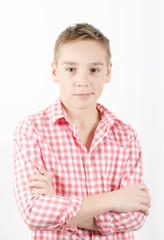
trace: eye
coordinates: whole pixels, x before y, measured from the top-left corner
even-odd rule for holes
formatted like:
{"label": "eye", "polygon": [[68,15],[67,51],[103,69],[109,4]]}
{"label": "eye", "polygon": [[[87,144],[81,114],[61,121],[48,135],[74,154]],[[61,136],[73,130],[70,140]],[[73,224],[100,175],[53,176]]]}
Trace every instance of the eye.
{"label": "eye", "polygon": [[90,72],[97,73],[101,70],[94,68],[90,70],[92,71]]}
{"label": "eye", "polygon": [[75,72],[75,68],[67,68],[66,71],[71,72]]}

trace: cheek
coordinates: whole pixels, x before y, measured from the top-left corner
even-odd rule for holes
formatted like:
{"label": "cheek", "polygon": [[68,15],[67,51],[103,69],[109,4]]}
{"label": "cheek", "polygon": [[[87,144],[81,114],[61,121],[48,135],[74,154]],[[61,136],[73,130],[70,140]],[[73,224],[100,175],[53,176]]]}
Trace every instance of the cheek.
{"label": "cheek", "polygon": [[102,92],[102,91],[104,87],[104,81],[103,83],[102,79],[101,79],[97,82],[96,87],[98,91],[98,92]]}
{"label": "cheek", "polygon": [[98,95],[100,96],[102,94],[103,90],[103,85],[101,85],[100,87],[99,85]]}
{"label": "cheek", "polygon": [[69,95],[70,91],[73,91],[71,90],[72,88],[72,87],[70,83],[71,82],[65,81],[61,81],[60,84],[60,91],[63,92],[65,93],[63,94]]}

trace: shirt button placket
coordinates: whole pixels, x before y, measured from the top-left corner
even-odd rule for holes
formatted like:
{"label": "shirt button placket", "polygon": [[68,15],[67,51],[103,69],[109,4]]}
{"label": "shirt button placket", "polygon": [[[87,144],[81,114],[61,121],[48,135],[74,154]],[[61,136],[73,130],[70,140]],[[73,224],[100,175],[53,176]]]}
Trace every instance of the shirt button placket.
{"label": "shirt button placket", "polygon": [[93,171],[91,164],[91,160],[88,156],[87,158],[86,165],[86,177],[87,181],[88,193],[90,195],[94,193],[94,189],[92,189],[91,184],[92,179],[93,175],[92,171]]}

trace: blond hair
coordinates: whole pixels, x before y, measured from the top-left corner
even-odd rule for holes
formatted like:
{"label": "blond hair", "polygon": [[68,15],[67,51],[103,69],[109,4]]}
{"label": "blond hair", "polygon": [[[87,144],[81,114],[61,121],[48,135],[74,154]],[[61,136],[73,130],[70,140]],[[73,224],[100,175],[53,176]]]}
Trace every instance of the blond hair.
{"label": "blond hair", "polygon": [[72,41],[79,40],[88,40],[88,39],[97,41],[105,48],[106,52],[107,66],[110,62],[111,58],[110,44],[110,41],[101,31],[90,24],[86,23],[78,23],[67,28],[59,35],[54,47],[54,60],[56,63],[57,65],[57,62],[59,54],[59,50],[61,46]]}

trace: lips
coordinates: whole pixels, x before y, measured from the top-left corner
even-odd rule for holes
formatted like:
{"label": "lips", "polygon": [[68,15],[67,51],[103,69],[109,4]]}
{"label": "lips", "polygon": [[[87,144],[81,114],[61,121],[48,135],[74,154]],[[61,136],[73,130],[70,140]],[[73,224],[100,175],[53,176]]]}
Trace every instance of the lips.
{"label": "lips", "polygon": [[86,96],[91,94],[93,93],[80,93],[78,94],[73,94],[76,95],[80,95],[85,96],[86,94]]}
{"label": "lips", "polygon": [[91,93],[83,93],[79,94],[74,94],[75,96],[85,99],[83,98],[87,98],[93,94]]}

